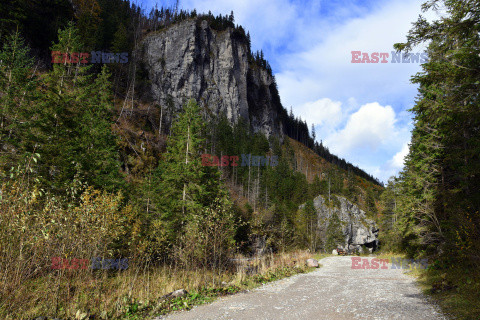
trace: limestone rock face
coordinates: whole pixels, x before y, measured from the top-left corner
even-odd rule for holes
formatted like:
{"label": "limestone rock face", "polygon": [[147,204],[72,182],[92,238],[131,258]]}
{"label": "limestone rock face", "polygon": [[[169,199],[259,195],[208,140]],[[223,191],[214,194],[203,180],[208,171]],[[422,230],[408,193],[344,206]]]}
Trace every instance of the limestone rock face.
{"label": "limestone rock face", "polygon": [[147,75],[147,97],[166,110],[165,117],[171,117],[188,99],[195,98],[208,115],[225,114],[233,124],[242,118],[251,125],[255,132],[261,131],[268,136],[273,134],[283,140],[283,127],[277,116],[282,106],[272,95],[274,83],[273,79],[267,71],[249,62],[248,58],[249,50],[247,40],[235,30],[228,28],[223,31],[217,31],[211,28],[206,20],[190,19],[173,25],[145,37],[137,53],[141,67]]}
{"label": "limestone rock face", "polygon": [[[342,225],[342,229],[345,239],[343,244],[339,244],[339,248],[345,249],[349,253],[355,250],[362,252],[362,244],[372,252],[378,247],[378,228],[373,220],[366,218],[365,212],[349,201],[344,197],[333,195],[332,198],[337,198],[332,202],[334,203],[331,207],[327,206],[325,199],[320,195],[314,199],[314,207],[315,207],[318,219],[318,229],[325,231],[328,227],[328,221],[333,214],[336,213],[340,220]],[[303,208],[304,204],[299,207]]]}

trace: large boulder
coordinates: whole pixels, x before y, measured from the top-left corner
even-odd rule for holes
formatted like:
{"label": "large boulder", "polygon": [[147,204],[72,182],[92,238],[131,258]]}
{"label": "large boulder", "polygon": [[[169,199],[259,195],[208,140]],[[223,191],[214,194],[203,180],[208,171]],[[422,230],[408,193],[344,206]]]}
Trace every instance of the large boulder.
{"label": "large boulder", "polygon": [[159,298],[160,301],[165,300],[169,300],[186,296],[189,293],[184,289],[181,289],[174,291],[167,294]]}
{"label": "large boulder", "polygon": [[315,259],[309,258],[311,259],[307,259],[306,262],[307,267],[313,267],[318,268],[319,266],[319,264],[317,260]]}

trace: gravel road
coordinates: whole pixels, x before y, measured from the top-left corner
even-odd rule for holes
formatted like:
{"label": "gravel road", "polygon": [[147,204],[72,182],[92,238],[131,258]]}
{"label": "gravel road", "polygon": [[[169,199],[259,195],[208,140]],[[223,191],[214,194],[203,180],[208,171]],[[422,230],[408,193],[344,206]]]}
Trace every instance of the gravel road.
{"label": "gravel road", "polygon": [[250,320],[257,319],[326,319],[330,320],[345,319],[416,319],[447,319],[438,308],[426,300],[412,277],[404,273],[409,270],[392,269],[389,263],[387,269],[380,269],[360,270],[351,268],[352,262],[351,257],[345,256],[326,257],[319,262],[324,266],[310,273],[297,275],[265,285],[249,292],[221,298],[210,304],[196,307],[189,311],[178,312],[161,319],[246,319]]}

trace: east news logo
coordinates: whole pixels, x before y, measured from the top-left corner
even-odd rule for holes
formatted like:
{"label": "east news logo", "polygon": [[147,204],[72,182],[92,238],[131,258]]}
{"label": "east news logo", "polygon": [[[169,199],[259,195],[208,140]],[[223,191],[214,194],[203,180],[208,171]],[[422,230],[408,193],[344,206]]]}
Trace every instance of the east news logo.
{"label": "east news logo", "polygon": [[[358,51],[351,51],[352,58],[351,63],[387,63],[390,62],[386,59],[390,57],[388,52],[375,52],[371,53]],[[391,63],[425,63],[429,60],[428,56],[426,52],[420,53],[404,53],[392,51],[391,52]]]}
{"label": "east news logo", "polygon": [[[388,269],[387,265],[390,261],[388,258],[384,259],[373,258],[373,259],[357,257],[351,257],[351,263],[352,261],[351,269]],[[426,269],[428,266],[428,259],[411,259],[399,258],[391,257],[391,269]]]}
{"label": "east news logo", "polygon": [[[206,154],[201,154],[202,162],[202,166],[217,166],[221,167],[230,166],[236,167],[240,158],[239,156],[230,156],[226,155],[219,157],[214,155]],[[249,154],[241,154],[242,161],[241,166],[269,166],[274,167],[278,165],[278,156],[257,156]]]}
{"label": "east news logo", "polygon": [[[51,63],[73,64],[80,63],[84,64],[91,63],[101,63],[105,64],[112,63],[128,63],[128,52],[114,53],[98,51],[93,51],[90,53],[84,52],[80,53],[76,52],[68,53],[63,53],[59,51],[51,51],[52,59]],[[90,62],[88,59],[91,57]]]}

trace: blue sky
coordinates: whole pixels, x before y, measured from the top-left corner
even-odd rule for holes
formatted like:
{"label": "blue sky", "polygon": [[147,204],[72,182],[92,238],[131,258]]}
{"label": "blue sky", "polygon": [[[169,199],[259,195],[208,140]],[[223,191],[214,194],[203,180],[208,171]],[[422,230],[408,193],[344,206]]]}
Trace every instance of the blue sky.
{"label": "blue sky", "polygon": [[[398,173],[403,168],[403,158],[408,152],[412,126],[411,114],[406,111],[413,106],[418,87],[410,83],[410,77],[421,70],[420,63],[351,64],[351,51],[374,52],[392,52],[394,43],[405,41],[408,30],[421,12],[421,2],[408,0],[365,1],[343,0],[313,0],[309,1],[291,0],[180,0],[180,8],[225,15],[234,10],[235,22],[250,32],[253,50],[263,50],[266,58],[270,63],[276,77],[282,102],[287,111],[292,107],[294,114],[315,125],[317,140],[321,140],[331,151],[385,182],[390,176]],[[155,5],[155,0],[137,0],[145,9]],[[424,48],[419,46],[413,52],[421,52]],[[157,1],[159,5],[173,3]]]}

